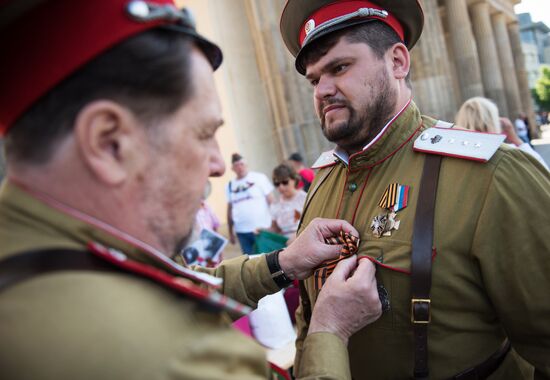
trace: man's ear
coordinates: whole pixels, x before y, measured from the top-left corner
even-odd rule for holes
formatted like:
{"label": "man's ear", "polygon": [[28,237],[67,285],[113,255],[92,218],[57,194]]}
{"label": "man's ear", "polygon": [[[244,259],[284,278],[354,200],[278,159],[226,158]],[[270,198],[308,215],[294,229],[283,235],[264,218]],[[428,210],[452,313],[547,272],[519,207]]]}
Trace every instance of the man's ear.
{"label": "man's ear", "polygon": [[392,64],[392,68],[393,76],[397,79],[405,79],[410,71],[410,54],[406,46],[402,43],[398,43],[388,50],[391,58]]}
{"label": "man's ear", "polygon": [[116,186],[120,185],[129,178],[134,165],[135,153],[140,151],[139,143],[143,134],[142,128],[133,113],[128,109],[115,102],[107,100],[99,100],[87,104],[79,113],[75,121],[74,130],[78,148],[84,162],[94,176],[100,181],[106,184]]}

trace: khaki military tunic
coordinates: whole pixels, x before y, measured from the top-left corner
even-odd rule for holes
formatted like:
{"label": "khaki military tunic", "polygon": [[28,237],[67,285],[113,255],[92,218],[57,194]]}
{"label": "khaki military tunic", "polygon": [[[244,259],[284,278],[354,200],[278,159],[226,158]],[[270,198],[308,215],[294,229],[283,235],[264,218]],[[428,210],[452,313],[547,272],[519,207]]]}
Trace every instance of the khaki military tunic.
{"label": "khaki military tunic", "polygon": [[[432,321],[428,328],[430,378],[436,379],[448,378],[483,361],[499,348],[506,336],[510,338],[514,349],[490,379],[513,379],[532,378],[532,371],[517,354],[536,367],[541,380],[550,378],[550,174],[532,158],[519,150],[501,146],[489,162],[483,163],[448,157],[443,158],[440,173],[434,227],[435,254],[433,258],[431,297]],[[413,143],[421,131],[435,124],[435,120],[422,116],[412,101],[376,142],[365,150],[351,157],[348,164],[340,160],[321,169],[317,174],[305,205],[302,229],[315,217],[340,218],[350,221],[361,234],[359,257],[367,257],[377,264],[377,281],[387,289],[391,308],[379,320],[352,336],[349,345],[352,376],[356,379],[409,379],[413,369],[413,340],[410,310],[410,278],[412,233],[421,175],[426,154],[413,152]],[[395,216],[401,225],[388,236],[375,237],[370,228],[374,217],[385,212],[378,204],[386,188],[393,183],[410,186],[408,205]],[[302,304],[297,317],[299,328],[298,351],[302,348],[301,340],[307,330]],[[314,304],[318,293],[311,278],[304,282],[309,300]],[[298,353],[297,362],[305,359]]]}
{"label": "khaki military tunic", "polygon": [[[269,375],[265,351],[255,342],[230,327],[228,314],[203,307],[196,299],[183,297],[160,285],[138,277],[117,272],[65,271],[37,276],[0,291],[0,378],[13,380],[32,379],[58,380],[65,379],[264,379]],[[86,250],[86,245],[92,241],[124,252],[130,259],[170,272],[169,268],[153,262],[144,251],[126,242],[125,236],[110,233],[74,216],[70,216],[10,182],[4,184],[0,192],[0,260],[23,252],[46,249],[63,249]],[[223,293],[253,308],[260,297],[278,290],[269,273],[265,258],[251,259],[243,256],[225,262],[216,269],[202,270],[224,279]],[[302,377],[306,379],[336,379],[349,377],[347,349],[334,334],[311,334],[305,341]]]}

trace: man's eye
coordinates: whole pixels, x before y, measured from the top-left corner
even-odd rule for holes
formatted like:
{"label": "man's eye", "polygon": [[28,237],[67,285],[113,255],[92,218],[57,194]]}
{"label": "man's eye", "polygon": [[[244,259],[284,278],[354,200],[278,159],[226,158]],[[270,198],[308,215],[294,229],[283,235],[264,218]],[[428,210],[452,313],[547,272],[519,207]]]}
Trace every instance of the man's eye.
{"label": "man's eye", "polygon": [[320,81],[317,79],[313,79],[315,80],[311,80],[310,83],[314,88],[318,83]]}
{"label": "man's eye", "polygon": [[210,129],[205,129],[207,130],[202,130],[199,136],[199,139],[203,140],[207,140],[211,139],[215,137],[215,131],[211,131]]}
{"label": "man's eye", "polygon": [[349,66],[346,64],[340,64],[336,66],[335,65],[334,72],[334,73],[338,73],[343,71]]}

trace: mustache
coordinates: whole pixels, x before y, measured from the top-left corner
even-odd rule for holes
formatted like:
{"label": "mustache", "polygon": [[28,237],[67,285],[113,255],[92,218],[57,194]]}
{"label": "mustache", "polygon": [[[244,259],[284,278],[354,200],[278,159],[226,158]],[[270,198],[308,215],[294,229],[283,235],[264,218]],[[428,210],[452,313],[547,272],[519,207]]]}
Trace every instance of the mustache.
{"label": "mustache", "polygon": [[349,104],[347,100],[346,99],[332,98],[327,98],[322,101],[319,106],[320,110],[322,110],[326,107],[332,105],[339,105],[349,107]]}

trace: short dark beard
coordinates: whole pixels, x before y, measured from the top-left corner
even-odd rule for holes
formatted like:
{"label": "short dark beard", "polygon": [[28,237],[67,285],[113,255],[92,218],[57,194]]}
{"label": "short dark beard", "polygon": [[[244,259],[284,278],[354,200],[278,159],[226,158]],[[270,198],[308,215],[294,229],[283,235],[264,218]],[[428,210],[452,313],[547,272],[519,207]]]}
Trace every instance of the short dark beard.
{"label": "short dark beard", "polygon": [[393,115],[397,102],[397,97],[394,90],[389,85],[387,72],[385,69],[376,84],[372,85],[374,96],[371,103],[359,113],[346,99],[328,99],[320,105],[321,109],[328,104],[337,104],[345,106],[348,110],[350,114],[347,124],[334,128],[331,131],[327,130],[324,114],[321,118],[321,125],[323,133],[328,140],[335,143],[341,148],[350,154],[362,150],[383,128]]}

